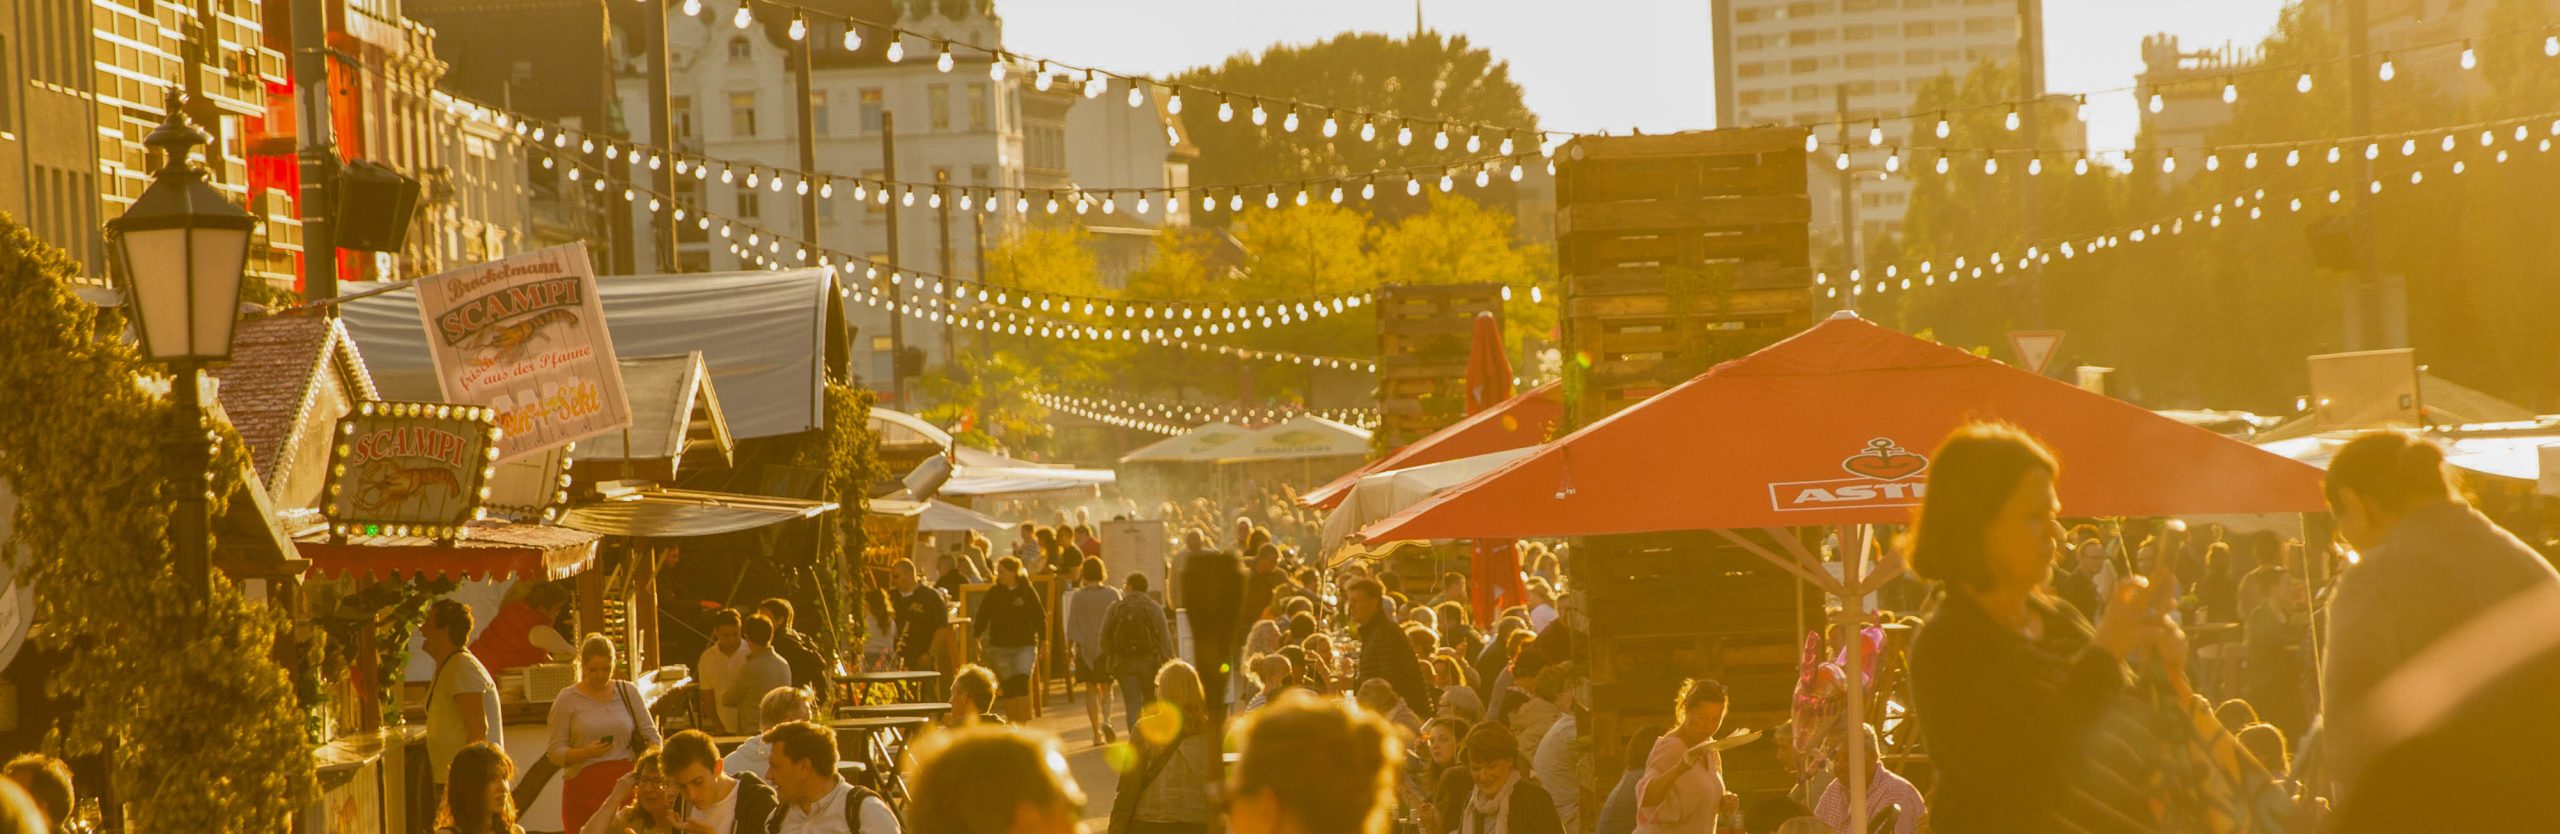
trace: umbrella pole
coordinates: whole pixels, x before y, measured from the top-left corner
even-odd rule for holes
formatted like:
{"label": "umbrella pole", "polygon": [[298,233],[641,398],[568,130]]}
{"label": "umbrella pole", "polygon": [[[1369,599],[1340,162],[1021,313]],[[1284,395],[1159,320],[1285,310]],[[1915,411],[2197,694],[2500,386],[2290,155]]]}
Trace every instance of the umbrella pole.
{"label": "umbrella pole", "polygon": [[[1861,761],[1864,734],[1855,728],[1863,727],[1865,715],[1864,645],[1859,626],[1864,600],[1858,592],[1860,568],[1866,554],[1866,529],[1861,525],[1854,549],[1843,553],[1843,587],[1839,619],[1844,642],[1846,711],[1847,723],[1843,728],[1851,762]],[[1866,798],[1866,769],[1853,769],[1852,773],[1842,774],[1848,800],[1850,831],[1864,832],[1868,821]]]}

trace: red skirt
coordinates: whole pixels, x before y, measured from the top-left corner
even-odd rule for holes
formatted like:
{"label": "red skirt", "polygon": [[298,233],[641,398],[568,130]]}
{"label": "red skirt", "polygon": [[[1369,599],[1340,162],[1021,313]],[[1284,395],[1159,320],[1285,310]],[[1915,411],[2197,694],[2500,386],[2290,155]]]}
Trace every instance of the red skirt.
{"label": "red skirt", "polygon": [[625,759],[590,763],[564,782],[561,802],[563,831],[577,832],[610,796],[616,782],[633,768],[633,761]]}

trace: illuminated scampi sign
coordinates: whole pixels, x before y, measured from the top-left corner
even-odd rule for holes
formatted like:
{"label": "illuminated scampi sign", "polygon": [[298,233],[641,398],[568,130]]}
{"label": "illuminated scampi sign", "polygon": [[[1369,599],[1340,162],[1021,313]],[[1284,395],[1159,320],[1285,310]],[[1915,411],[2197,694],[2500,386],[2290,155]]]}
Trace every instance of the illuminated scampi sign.
{"label": "illuminated scampi sign", "polygon": [[437,403],[365,402],[338,423],[322,510],[335,536],[393,536],[450,539],[461,537],[464,523],[481,516],[502,435],[491,408]]}

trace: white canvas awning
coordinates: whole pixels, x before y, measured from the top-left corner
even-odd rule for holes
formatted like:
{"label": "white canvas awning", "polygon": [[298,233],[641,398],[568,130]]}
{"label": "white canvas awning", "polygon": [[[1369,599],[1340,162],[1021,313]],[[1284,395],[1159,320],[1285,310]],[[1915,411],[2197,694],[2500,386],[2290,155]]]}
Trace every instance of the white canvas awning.
{"label": "white canvas awning", "polygon": [[1228,423],[1207,423],[1182,434],[1158,441],[1133,451],[1119,459],[1120,464],[1202,462],[1215,460],[1217,451],[1255,432],[1250,429]]}
{"label": "white canvas awning", "polygon": [[1407,468],[1378,472],[1362,477],[1328,516],[1323,529],[1321,541],[1328,548],[1355,534],[1370,523],[1384,518],[1458,484],[1463,483],[1534,451],[1536,447],[1524,447]]}
{"label": "white canvas awning", "polygon": [[1237,440],[1216,447],[1206,454],[1216,463],[1224,464],[1345,457],[1364,457],[1368,454],[1371,431],[1312,415],[1302,415],[1265,427]]}
{"label": "white canvas awning", "polygon": [[[839,350],[845,335],[830,276],[821,268],[784,271],[602,277],[596,282],[617,355],[658,356],[700,352],[710,368],[732,437],[746,439],[798,433],[823,427],[825,364],[833,337]],[[377,381],[438,391],[414,290],[402,287],[340,304],[343,318]],[[348,295],[383,288],[383,284],[359,282],[342,285]]]}

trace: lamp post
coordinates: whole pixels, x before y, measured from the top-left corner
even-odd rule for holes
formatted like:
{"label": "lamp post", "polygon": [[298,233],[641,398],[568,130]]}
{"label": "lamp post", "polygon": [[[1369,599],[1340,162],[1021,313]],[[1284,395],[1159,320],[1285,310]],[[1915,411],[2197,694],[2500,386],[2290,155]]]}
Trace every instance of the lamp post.
{"label": "lamp post", "polygon": [[180,95],[173,90],[164,100],[165,120],[145,138],[146,145],[163,153],[163,164],[127,212],[109,223],[113,251],[123,269],[126,306],[146,359],[170,366],[176,409],[173,428],[176,504],[170,527],[175,568],[199,601],[210,597],[210,438],[204,427],[199,385],[204,365],[229,360],[250,238],[257,219],[227,199],[192,161],[193,149],[210,141],[184,114]]}

